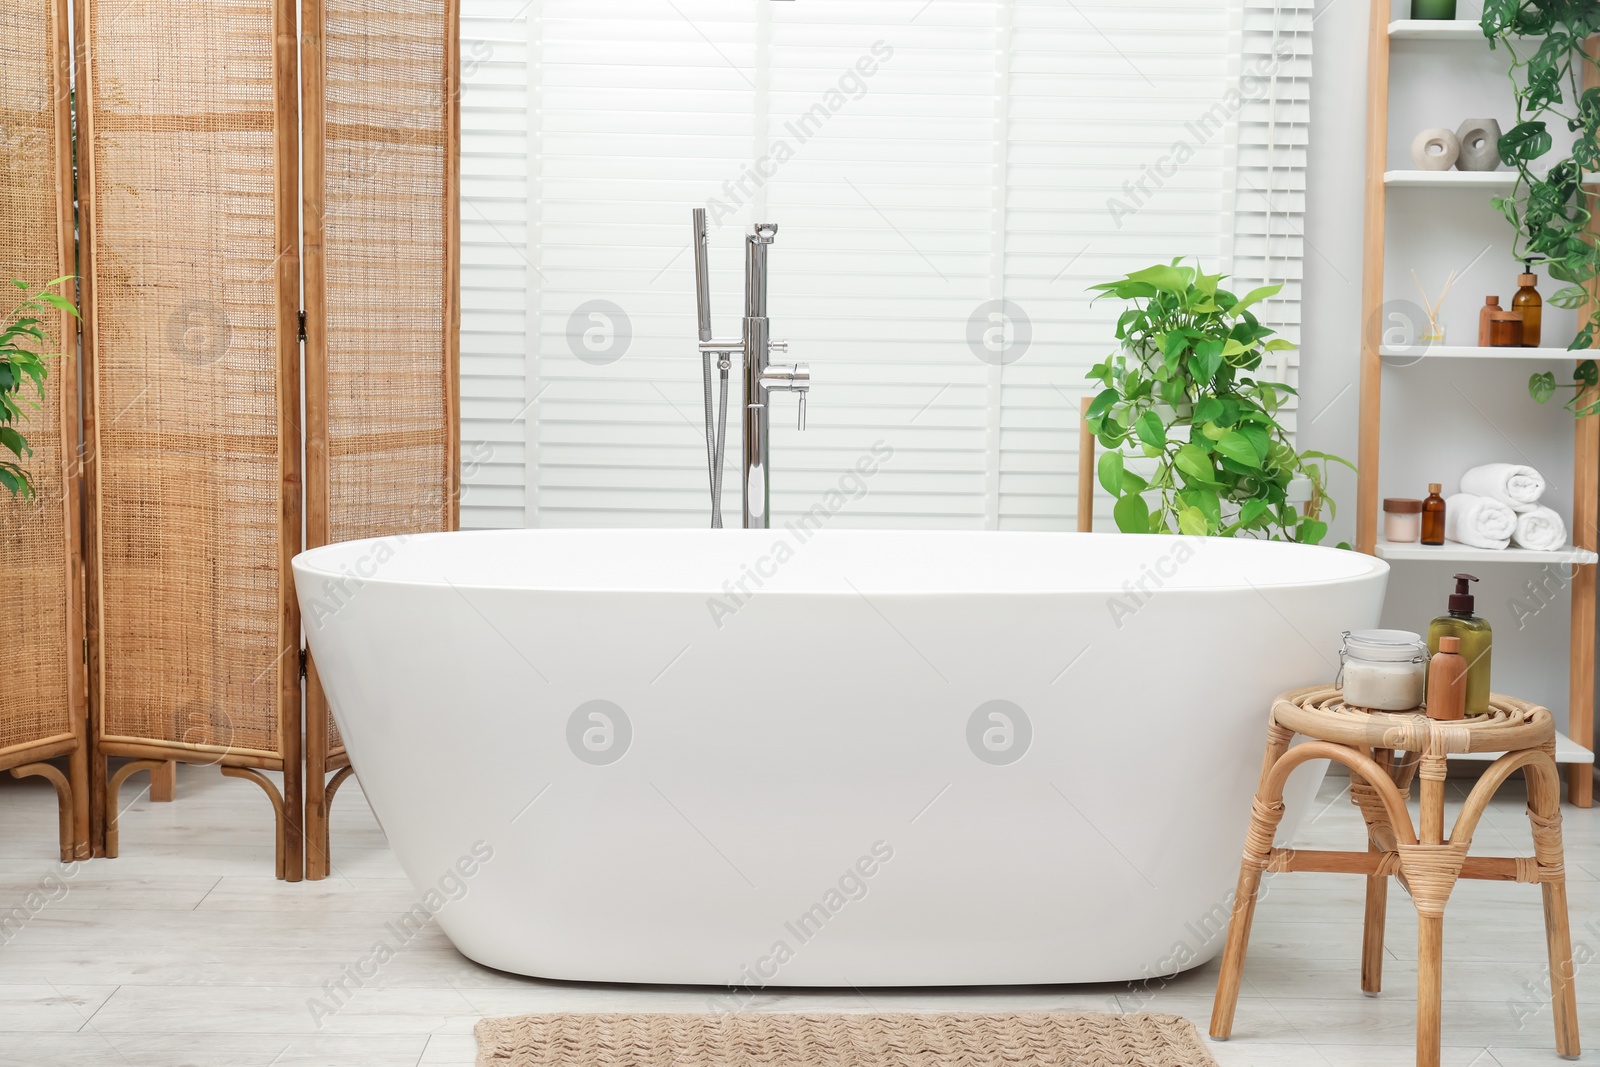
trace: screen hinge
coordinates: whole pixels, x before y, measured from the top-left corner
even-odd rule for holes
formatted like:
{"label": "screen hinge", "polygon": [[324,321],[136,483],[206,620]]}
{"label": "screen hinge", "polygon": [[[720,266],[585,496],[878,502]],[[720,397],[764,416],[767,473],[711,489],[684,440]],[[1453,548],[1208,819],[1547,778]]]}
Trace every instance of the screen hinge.
{"label": "screen hinge", "polygon": [[298,341],[303,344],[307,341],[307,323],[306,314],[303,310],[298,312]]}
{"label": "screen hinge", "polygon": [[307,662],[308,650],[303,647],[299,650],[298,663],[299,661],[299,674],[302,679],[307,678]]}

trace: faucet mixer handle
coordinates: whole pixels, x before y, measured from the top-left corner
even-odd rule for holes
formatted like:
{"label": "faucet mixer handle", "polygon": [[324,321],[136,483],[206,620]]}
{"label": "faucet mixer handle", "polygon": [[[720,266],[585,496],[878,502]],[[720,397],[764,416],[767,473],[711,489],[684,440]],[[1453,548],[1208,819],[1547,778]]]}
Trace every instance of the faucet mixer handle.
{"label": "faucet mixer handle", "polygon": [[[797,393],[798,407],[798,416],[797,427],[798,431],[805,431],[807,419],[807,404],[809,392],[810,380],[809,363],[795,363],[792,369],[790,389]],[[783,342],[786,349],[788,342]]]}

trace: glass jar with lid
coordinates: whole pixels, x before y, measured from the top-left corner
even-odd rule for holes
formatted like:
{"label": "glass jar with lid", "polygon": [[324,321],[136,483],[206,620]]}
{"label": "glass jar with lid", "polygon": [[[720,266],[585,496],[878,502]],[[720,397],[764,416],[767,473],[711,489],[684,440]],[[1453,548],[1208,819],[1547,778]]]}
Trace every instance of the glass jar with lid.
{"label": "glass jar with lid", "polygon": [[1427,647],[1419,634],[1396,630],[1344,631],[1340,654],[1341,668],[1336,683],[1341,686],[1345,702],[1356,707],[1384,711],[1405,711],[1419,708],[1424,702]]}
{"label": "glass jar with lid", "polygon": [[1384,539],[1392,543],[1417,543],[1421,537],[1424,500],[1412,498],[1384,498],[1382,506],[1384,517]]}

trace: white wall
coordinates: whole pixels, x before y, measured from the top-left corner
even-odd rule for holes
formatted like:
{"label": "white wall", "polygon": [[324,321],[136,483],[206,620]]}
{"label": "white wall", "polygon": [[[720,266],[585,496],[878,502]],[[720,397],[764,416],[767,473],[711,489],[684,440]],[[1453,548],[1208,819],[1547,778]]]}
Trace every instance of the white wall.
{"label": "white wall", "polygon": [[[1356,459],[1357,446],[1368,5],[1357,0],[1319,0],[1313,33],[1317,65],[1308,176],[1300,431],[1302,445]],[[1526,396],[1527,374],[1549,367],[1564,379],[1572,363],[1492,363],[1441,362],[1385,372],[1381,495],[1423,496],[1429,481],[1442,481],[1449,492],[1462,471],[1476,463],[1500,460],[1532,463],[1548,477],[1551,505],[1569,519],[1572,487],[1571,417],[1555,403],[1541,407]],[[1518,268],[1510,259],[1508,226],[1488,207],[1488,194],[1452,191],[1430,200],[1420,192],[1391,193],[1386,299],[1416,298],[1409,271],[1414,268],[1433,292],[1451,267],[1464,268],[1487,243],[1493,247],[1458,283],[1444,309],[1448,343],[1474,344],[1477,307],[1490,292],[1509,302]],[[1465,44],[1397,45],[1392,70],[1389,167],[1410,169],[1406,146],[1422,126],[1456,127],[1464,118],[1493,116],[1508,130],[1513,113],[1501,65],[1504,54]],[[1480,568],[1478,610],[1495,628],[1494,686],[1551,706],[1565,728],[1568,685],[1570,603],[1564,594],[1520,628],[1510,601],[1526,598],[1524,583],[1544,577],[1538,566],[1498,564]],[[1383,625],[1420,631],[1442,611],[1458,565],[1401,562],[1392,573]],[[1355,478],[1346,474],[1334,482],[1334,496],[1343,506],[1334,529],[1340,538],[1354,538]],[[1572,319],[1549,323],[1557,343],[1571,336]],[[1396,0],[1393,17],[1406,17],[1409,0]],[[1476,14],[1479,4],[1463,0],[1460,15]]]}

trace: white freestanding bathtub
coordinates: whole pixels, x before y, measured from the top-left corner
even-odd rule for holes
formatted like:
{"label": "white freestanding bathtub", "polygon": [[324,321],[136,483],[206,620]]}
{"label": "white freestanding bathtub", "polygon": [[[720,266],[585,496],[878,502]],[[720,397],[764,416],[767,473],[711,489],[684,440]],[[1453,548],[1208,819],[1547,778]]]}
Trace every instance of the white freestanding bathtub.
{"label": "white freestanding bathtub", "polygon": [[[1334,677],[1341,631],[1377,625],[1388,565],[1355,552],[1256,541],[1096,534],[787,530],[561,530],[439,534],[338,544],[302,554],[293,562],[308,640],[363,789],[426,910],[467,957],[502,970],[556,979],[749,986],[1001,984],[1114,981],[1174,973],[1219,953],[1273,694]],[[1299,781],[1303,813],[1320,772]]]}

